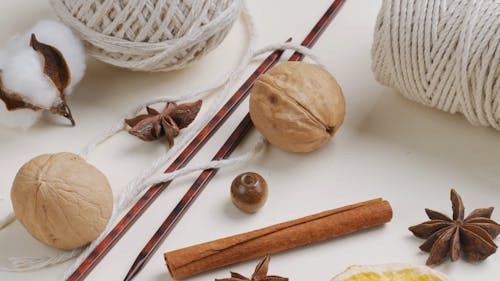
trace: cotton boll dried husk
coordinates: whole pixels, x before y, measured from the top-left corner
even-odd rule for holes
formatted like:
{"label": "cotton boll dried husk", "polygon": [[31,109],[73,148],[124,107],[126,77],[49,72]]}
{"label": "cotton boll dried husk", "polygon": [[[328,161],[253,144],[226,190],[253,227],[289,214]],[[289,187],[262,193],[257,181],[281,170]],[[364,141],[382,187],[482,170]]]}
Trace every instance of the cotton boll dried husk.
{"label": "cotton boll dried husk", "polygon": [[16,217],[32,236],[44,244],[61,249],[73,249],[83,246],[95,239],[105,228],[111,215],[113,206],[113,195],[109,184],[105,175],[77,155],[70,153],[59,153],[55,154],[45,154],[34,158],[21,167],[15,178],[11,192],[12,203]]}
{"label": "cotton boll dried husk", "polygon": [[[63,55],[69,67],[71,75],[71,81],[65,93],[67,95],[71,93],[74,86],[83,78],[86,67],[86,61],[85,50],[81,41],[72,31],[72,30],[65,25],[57,21],[47,20],[41,20],[27,33],[30,34],[34,33],[39,41],[57,48]],[[29,38],[26,39],[29,45]]]}
{"label": "cotton boll dried husk", "polygon": [[329,140],[343,123],[345,112],[345,103],[342,91],[335,78],[327,71],[318,65],[299,62],[286,62],[275,67],[259,78],[253,87],[250,98],[250,115],[255,126],[268,140],[273,145],[283,150],[293,152],[309,152],[317,149]]}
{"label": "cotton boll dried husk", "polygon": [[30,102],[32,104],[46,108],[50,108],[56,100],[58,96],[58,91],[50,81],[44,74],[42,68],[42,64],[39,56],[36,51],[29,47],[29,42],[27,45],[16,50],[15,52],[9,53],[9,56],[5,59],[4,66],[2,69],[1,77],[3,86],[6,90],[22,95],[23,100]]}
{"label": "cotton boll dried husk", "polygon": [[[5,93],[3,98],[5,103],[10,104],[10,112],[21,117],[20,122],[15,118],[9,118],[9,122],[1,119],[0,123],[10,127],[16,127],[27,128],[36,121],[35,116],[40,117],[39,113],[27,113],[31,110],[50,110],[53,114],[58,114],[67,118],[75,125],[70,110],[66,103],[66,96],[72,93],[74,87],[83,77],[86,66],[84,47],[78,37],[66,26],[58,22],[45,20],[38,23],[25,34],[15,36],[9,40],[5,48],[0,54],[0,70],[1,86]],[[15,95],[14,100],[25,102],[20,106],[13,106],[12,99]],[[23,122],[29,120],[31,122]]]}
{"label": "cotton boll dried husk", "polygon": [[70,84],[64,94],[70,94],[73,87],[83,78],[86,67],[86,59],[85,50],[81,41],[68,27],[57,21],[47,20],[43,20],[36,23],[34,27],[24,34],[15,36],[7,43],[6,52],[11,54],[15,53],[20,49],[28,48],[32,49],[30,45],[31,34],[35,34],[38,41],[56,48],[58,50],[62,53],[71,73],[71,79]]}
{"label": "cotton boll dried husk", "polygon": [[[17,128],[26,129],[32,126],[41,116],[42,112],[40,111],[35,111],[27,109],[20,110],[10,111],[6,108],[5,103],[0,101],[0,124],[6,126],[14,127]],[[3,50],[0,50],[0,69],[2,69],[7,59],[7,51]]]}

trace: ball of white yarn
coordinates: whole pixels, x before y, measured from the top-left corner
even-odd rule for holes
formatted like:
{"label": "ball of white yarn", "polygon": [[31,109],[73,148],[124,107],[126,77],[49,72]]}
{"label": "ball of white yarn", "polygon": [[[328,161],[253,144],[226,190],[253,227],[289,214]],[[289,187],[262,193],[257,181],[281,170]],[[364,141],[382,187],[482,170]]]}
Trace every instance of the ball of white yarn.
{"label": "ball of white yarn", "polygon": [[452,1],[440,0],[384,0],[377,20],[372,51],[372,66],[376,79],[383,84],[395,88],[408,98],[422,104],[452,113],[461,112],[473,125],[491,126],[500,131],[500,2],[496,0],[456,0]]}
{"label": "ball of white yarn", "polygon": [[225,37],[240,12],[242,5],[242,0],[216,0],[204,1],[182,0],[177,1],[157,0],[120,0],[51,0],[51,4],[60,19],[75,30],[86,43],[90,54],[104,62],[121,67],[143,71],[165,71],[182,68],[201,57],[217,46]]}

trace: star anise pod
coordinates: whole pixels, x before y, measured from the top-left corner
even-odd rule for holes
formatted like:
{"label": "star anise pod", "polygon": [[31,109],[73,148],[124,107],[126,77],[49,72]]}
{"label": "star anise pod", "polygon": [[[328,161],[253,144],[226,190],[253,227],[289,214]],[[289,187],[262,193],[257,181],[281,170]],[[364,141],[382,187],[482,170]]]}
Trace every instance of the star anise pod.
{"label": "star anise pod", "polygon": [[451,198],[453,214],[453,219],[446,215],[429,209],[425,209],[426,213],[430,220],[420,224],[410,227],[409,230],[416,236],[426,240],[420,247],[421,250],[430,253],[426,263],[428,265],[438,265],[445,261],[449,253],[451,261],[459,260],[461,251],[466,259],[470,261],[479,261],[484,259],[496,252],[497,246],[493,240],[500,234],[500,225],[491,219],[494,207],[476,209],[464,218],[464,205],[462,199],[456,191],[452,188],[451,193]]}
{"label": "star anise pod", "polygon": [[126,124],[130,126],[129,133],[145,141],[154,141],[165,135],[169,143],[170,147],[174,145],[174,138],[178,135],[180,130],[190,125],[197,115],[201,107],[202,101],[200,100],[194,102],[177,105],[175,102],[168,102],[163,111],[159,112],[152,108],[146,106],[147,114],[142,114],[130,119],[125,119]]}
{"label": "star anise pod", "polygon": [[250,280],[249,278],[248,278],[240,274],[233,272],[231,272],[231,278],[217,279],[214,280],[216,281],[288,281],[288,278],[286,278],[278,276],[271,275],[267,275],[269,263],[270,261],[270,257],[268,254],[257,266]]}

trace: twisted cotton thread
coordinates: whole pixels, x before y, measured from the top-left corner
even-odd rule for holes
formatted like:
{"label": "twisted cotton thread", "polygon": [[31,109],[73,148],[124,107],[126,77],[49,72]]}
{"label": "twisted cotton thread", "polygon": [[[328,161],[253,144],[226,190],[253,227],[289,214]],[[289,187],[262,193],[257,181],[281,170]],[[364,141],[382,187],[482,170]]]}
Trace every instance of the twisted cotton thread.
{"label": "twisted cotton thread", "polygon": [[[153,174],[170,159],[168,156],[175,155],[171,150],[164,156],[159,157],[154,163],[128,184],[122,193],[114,209],[113,214],[105,231],[94,241],[89,246],[69,251],[61,251],[60,254],[50,257],[8,257],[9,265],[0,265],[0,270],[17,272],[30,271],[61,263],[80,255],[79,259],[75,262],[72,268],[68,269],[65,278],[75,269],[102,240],[111,229],[118,217],[137,197],[140,193],[150,186],[171,180],[177,177],[189,174],[193,172],[202,170],[236,165],[246,162],[259,155],[263,150],[266,141],[261,137],[252,150],[246,154],[226,160],[212,161],[202,164],[197,164],[169,173],[164,174],[152,179],[147,179]],[[319,64],[317,60],[310,50],[302,46],[286,43],[288,44],[274,44],[255,52],[254,57],[272,50],[279,49],[298,51],[306,55]],[[124,129],[121,120],[116,126],[111,127],[87,146],[82,153],[85,158],[98,145]],[[15,220],[14,214],[12,211],[0,220],[0,229],[6,226]],[[182,147],[191,139],[185,136],[182,140],[177,142],[177,147]],[[194,132],[200,131],[201,127],[196,130],[191,130]]]}
{"label": "twisted cotton thread", "polygon": [[[134,115],[145,107],[159,102],[182,101],[203,98],[218,89],[224,87],[223,92],[217,96],[211,107],[204,116],[199,116],[191,126],[187,133],[180,136],[177,140],[177,145],[155,160],[151,166],[145,169],[129,183],[121,194],[117,204],[114,205],[114,210],[107,227],[99,237],[88,246],[70,251],[61,251],[60,254],[50,257],[12,257],[8,259],[10,265],[0,265],[0,270],[7,271],[29,271],[64,262],[76,256],[81,255],[70,269],[68,269],[66,275],[69,275],[103,239],[114,224],[117,218],[122,212],[137,196],[146,187],[143,183],[161,167],[170,160],[172,156],[177,154],[181,148],[185,146],[204,125],[210,118],[209,113],[214,112],[219,108],[227,97],[227,93],[229,88],[249,63],[254,54],[253,50],[256,34],[253,19],[245,8],[242,13],[242,16],[249,35],[249,46],[245,54],[235,69],[204,90],[181,96],[168,96],[155,98],[133,109],[126,117]],[[82,158],[87,159],[90,153],[100,144],[126,128],[123,117],[119,121],[99,135],[84,148],[80,154]],[[165,178],[176,174],[172,179],[176,176],[183,175],[194,171],[192,168],[188,167],[172,173],[165,174]],[[0,221],[6,221],[0,228],[4,227],[14,221],[14,215],[11,211],[5,218]],[[206,169],[211,168],[217,164],[211,162],[205,165],[198,166]],[[242,155],[245,160],[249,155]],[[239,162],[237,157],[234,162]],[[138,188],[143,186],[142,190]]]}
{"label": "twisted cotton thread", "polygon": [[[211,117],[209,112],[214,112],[222,106],[235,82],[241,75],[253,58],[277,49],[297,51],[308,57],[318,64],[324,67],[309,48],[292,43],[272,44],[254,52],[255,30],[253,19],[245,7],[242,12],[242,16],[249,35],[249,46],[245,54],[236,68],[224,76],[212,85],[201,91],[179,96],[168,96],[154,98],[135,108],[113,125],[105,130],[85,147],[79,155],[86,160],[89,155],[97,146],[126,128],[123,120],[136,114],[147,106],[162,102],[180,102],[205,97],[222,87],[222,92],[218,95],[205,115],[198,117],[186,134],[180,136],[176,141],[176,145],[154,161],[152,165],[145,169],[126,186],[114,207],[113,213],[105,230],[101,235],[88,246],[68,251],[62,251],[53,257],[12,257],[8,258],[10,265],[0,265],[0,270],[18,272],[35,270],[67,261],[77,256],[79,257],[65,273],[64,280],[77,268],[110,231],[123,211],[127,209],[142,191],[153,185],[175,179],[177,177],[189,174],[196,171],[235,165],[246,162],[259,155],[265,147],[266,140],[261,136],[254,146],[252,150],[242,155],[233,158],[192,165],[176,171],[151,178],[151,176],[161,168],[175,155],[207,124]],[[16,219],[11,211],[7,216],[0,221],[0,229]]]}
{"label": "twisted cotton thread", "polygon": [[13,222],[15,221],[15,216],[13,212],[12,211],[5,215],[4,217],[0,218],[0,230],[7,226]]}
{"label": "twisted cotton thread", "polygon": [[500,131],[500,0],[456,0],[452,1],[438,0],[419,1],[415,0],[384,0],[377,20],[372,51],[372,67],[376,78],[380,83],[394,88],[413,101],[451,113],[461,112],[471,124],[475,125],[490,126]]}
{"label": "twisted cotton thread", "polygon": [[243,0],[174,1],[162,0],[129,0],[125,1],[105,0],[50,0],[56,13],[64,23],[73,28],[87,44],[90,54],[98,59],[110,64],[135,70],[148,71],[164,71],[182,68],[201,57],[217,46],[223,40],[237,17],[242,7]]}
{"label": "twisted cotton thread", "polygon": [[[114,225],[118,217],[124,210],[128,208],[141,192],[152,185],[171,180],[177,177],[197,171],[215,168],[220,168],[245,163],[263,152],[266,142],[262,135],[251,151],[240,156],[225,160],[210,161],[204,164],[190,166],[171,173],[167,173],[148,180],[149,177],[175,155],[180,151],[173,149],[175,148],[179,149],[187,144],[203,127],[209,121],[210,117],[208,114],[204,116],[203,121],[196,123],[195,128],[191,128],[190,135],[185,136],[171,149],[163,156],[159,157],[152,166],[145,170],[135,179],[130,182],[122,193],[108,225],[105,231],[85,249],[71,267],[67,270],[63,279],[67,279],[104,238]],[[249,48],[247,53],[241,63],[229,78],[226,83],[223,92],[208,112],[213,112],[220,107],[226,98],[231,88],[236,80],[247,66],[252,58],[277,49],[298,51],[307,56],[319,64],[319,60],[313,55],[310,49],[302,46],[290,43],[283,44],[274,44],[254,52],[252,48]],[[244,18],[245,16],[250,34],[253,34],[253,23],[249,14],[245,13]],[[111,130],[99,137],[98,140],[107,139],[122,129],[115,132]],[[58,263],[66,261],[61,259],[56,259]],[[68,256],[68,259],[72,258]]]}

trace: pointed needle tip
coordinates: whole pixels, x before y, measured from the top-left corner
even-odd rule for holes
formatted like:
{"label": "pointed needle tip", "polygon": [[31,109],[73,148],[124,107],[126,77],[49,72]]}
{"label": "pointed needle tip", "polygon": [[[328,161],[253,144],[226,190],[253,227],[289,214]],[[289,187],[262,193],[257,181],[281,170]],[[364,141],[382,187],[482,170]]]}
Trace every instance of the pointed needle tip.
{"label": "pointed needle tip", "polygon": [[135,274],[127,274],[127,275],[124,279],[124,281],[131,281],[135,276]]}
{"label": "pointed needle tip", "polygon": [[138,263],[138,261],[134,262],[134,263],[128,272],[124,279],[124,281],[131,281],[142,269],[144,265],[144,260],[140,260]]}

